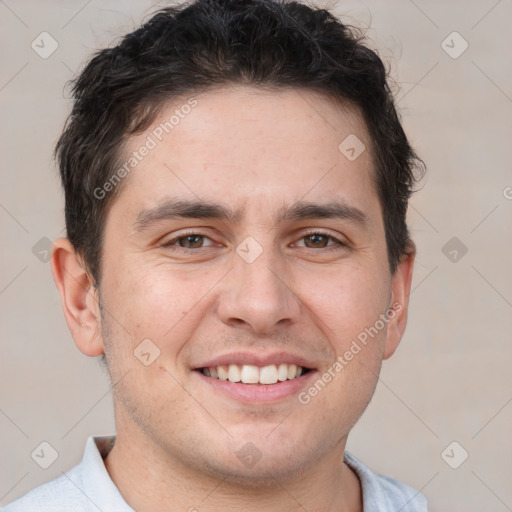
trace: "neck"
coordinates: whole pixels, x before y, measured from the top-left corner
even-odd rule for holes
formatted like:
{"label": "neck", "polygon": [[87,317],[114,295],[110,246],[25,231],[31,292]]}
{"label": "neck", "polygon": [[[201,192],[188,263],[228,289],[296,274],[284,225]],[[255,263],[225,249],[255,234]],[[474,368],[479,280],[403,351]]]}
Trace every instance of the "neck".
{"label": "neck", "polygon": [[139,431],[137,436],[131,436],[125,431],[118,429],[115,444],[105,460],[106,469],[127,503],[138,512],[180,511],[199,512],[211,512],[221,509],[225,512],[244,510],[272,512],[314,510],[320,512],[359,512],[363,511],[360,481],[348,466],[342,462],[346,438],[340,450],[333,451],[329,458],[293,477],[276,479],[271,474],[264,484],[253,485],[234,480],[231,476],[217,477],[205,471],[199,471],[180,460],[167,454]]}

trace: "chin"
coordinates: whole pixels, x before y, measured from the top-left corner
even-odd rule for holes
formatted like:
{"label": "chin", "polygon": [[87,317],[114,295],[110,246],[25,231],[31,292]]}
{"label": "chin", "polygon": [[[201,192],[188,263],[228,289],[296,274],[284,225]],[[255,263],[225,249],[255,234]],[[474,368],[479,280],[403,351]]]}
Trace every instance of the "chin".
{"label": "chin", "polygon": [[298,479],[306,473],[308,466],[304,461],[298,458],[290,459],[290,452],[279,456],[273,455],[270,459],[267,455],[262,454],[260,459],[252,465],[242,463],[236,455],[223,463],[219,461],[205,461],[202,467],[212,476],[217,479],[227,479],[230,484],[240,486],[249,489],[260,490],[274,488],[284,482]]}

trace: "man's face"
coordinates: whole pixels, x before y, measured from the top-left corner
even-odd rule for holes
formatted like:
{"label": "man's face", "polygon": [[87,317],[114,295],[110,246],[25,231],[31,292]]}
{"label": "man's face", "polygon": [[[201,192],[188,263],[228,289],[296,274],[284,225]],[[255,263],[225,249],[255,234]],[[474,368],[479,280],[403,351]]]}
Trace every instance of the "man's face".
{"label": "man's face", "polygon": [[[274,93],[249,88],[225,89],[196,96],[197,103],[167,134],[156,129],[187,101],[169,103],[149,130],[127,141],[126,160],[151,138],[157,143],[133,169],[107,216],[103,252],[101,296],[106,313],[102,317],[102,337],[114,385],[117,429],[144,442],[171,463],[178,461],[190,468],[235,478],[292,475],[342,453],[348,432],[361,415],[374,392],[382,360],[391,354],[399,340],[388,335],[393,321],[377,323],[394,302],[395,278],[389,271],[382,214],[374,182],[369,137],[362,120],[355,111],[339,109],[318,95],[290,90]],[[157,219],[147,212],[168,201],[214,203],[239,216],[215,218],[207,208],[204,218],[161,215]],[[274,364],[280,380],[276,384],[236,383],[206,375],[201,369],[223,367],[227,371],[232,363],[229,379],[236,380],[237,367],[245,378],[275,380]],[[368,148],[354,161],[350,149],[343,152],[337,147],[352,133]],[[335,217],[323,217],[315,208],[292,210],[298,202],[322,207],[335,202],[343,206]],[[345,354],[362,333],[373,326],[373,332],[348,361]],[[310,370],[294,379],[293,363]]]}

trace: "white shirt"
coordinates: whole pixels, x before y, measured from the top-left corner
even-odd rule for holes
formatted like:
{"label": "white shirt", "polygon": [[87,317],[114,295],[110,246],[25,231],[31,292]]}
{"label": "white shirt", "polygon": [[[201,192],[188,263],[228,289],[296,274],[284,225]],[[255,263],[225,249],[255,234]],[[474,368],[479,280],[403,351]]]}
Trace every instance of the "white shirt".
{"label": "white shirt", "polygon": [[[107,471],[103,461],[115,440],[115,434],[106,436],[91,436],[87,440],[82,461],[76,466],[56,479],[36,487],[4,508],[3,512],[132,512],[135,511],[126,503]],[[344,460],[353,470],[359,478],[362,488],[364,512],[428,512],[426,498],[418,491],[396,480],[373,472],[353,455],[345,451]]]}

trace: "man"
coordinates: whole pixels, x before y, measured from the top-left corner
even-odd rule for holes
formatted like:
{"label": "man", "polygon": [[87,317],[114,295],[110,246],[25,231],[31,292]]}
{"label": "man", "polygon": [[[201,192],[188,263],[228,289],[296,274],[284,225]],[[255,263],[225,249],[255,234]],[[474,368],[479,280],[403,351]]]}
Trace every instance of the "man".
{"label": "man", "polygon": [[266,0],[205,0],[162,10],[115,47],[97,52],[74,84],[74,108],[56,148],[65,193],[67,238],[57,240],[52,255],[52,270],[69,328],[81,353],[103,358],[112,379],[117,436],[96,436],[88,439],[82,462],[60,478],[36,488],[7,507],[6,511],[249,511],[426,511],[425,497],[407,485],[375,473],[345,450],[348,435],[374,394],[382,362],[393,354],[405,330],[415,249],[405,222],[407,204],[421,163],[408,143],[397,116],[381,59],[330,13],[293,2],[279,3]]}

